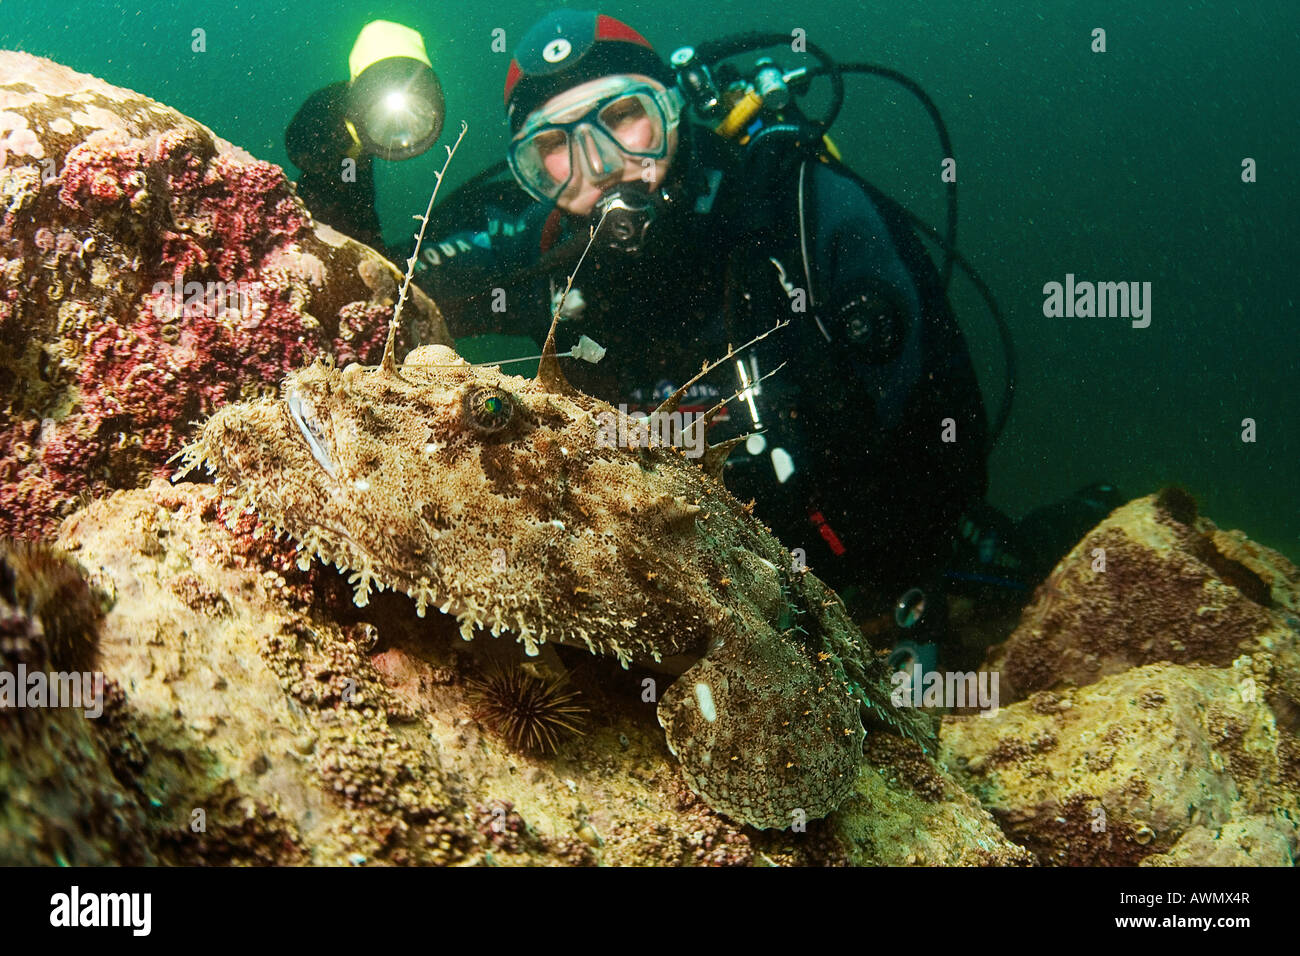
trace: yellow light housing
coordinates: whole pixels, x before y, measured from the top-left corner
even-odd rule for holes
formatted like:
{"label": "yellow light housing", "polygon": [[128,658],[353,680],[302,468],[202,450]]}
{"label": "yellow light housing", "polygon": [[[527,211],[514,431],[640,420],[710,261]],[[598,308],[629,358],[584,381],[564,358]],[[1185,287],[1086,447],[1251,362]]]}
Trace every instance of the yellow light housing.
{"label": "yellow light housing", "polygon": [[441,86],[433,70],[421,35],[415,30],[390,21],[376,20],[366,25],[358,36],[349,58],[351,80],[348,95],[347,119],[365,151],[389,160],[401,160],[421,154],[436,141],[442,129],[445,107]]}

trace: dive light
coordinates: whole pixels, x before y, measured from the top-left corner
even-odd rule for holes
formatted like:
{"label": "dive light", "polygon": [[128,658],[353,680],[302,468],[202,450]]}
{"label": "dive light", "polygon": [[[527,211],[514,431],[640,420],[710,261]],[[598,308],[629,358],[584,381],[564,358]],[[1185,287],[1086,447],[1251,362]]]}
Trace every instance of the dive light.
{"label": "dive light", "polygon": [[347,119],[351,133],[365,151],[388,160],[404,160],[424,153],[440,136],[445,114],[444,95],[427,53],[422,36],[415,30],[390,21],[376,20],[367,24],[359,34],[349,57],[351,81],[348,88]]}

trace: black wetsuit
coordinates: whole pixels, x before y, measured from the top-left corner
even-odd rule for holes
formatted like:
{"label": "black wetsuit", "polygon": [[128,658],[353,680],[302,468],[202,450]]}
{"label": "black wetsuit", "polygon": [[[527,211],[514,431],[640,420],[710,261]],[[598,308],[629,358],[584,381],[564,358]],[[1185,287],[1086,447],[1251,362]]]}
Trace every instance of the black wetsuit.
{"label": "black wetsuit", "polygon": [[[747,151],[721,145],[709,131],[694,130],[673,164],[678,175],[691,177],[685,208],[663,222],[659,239],[638,257],[593,252],[574,281],[586,308],[560,325],[559,348],[568,349],[583,332],[608,350],[598,365],[564,359],[564,372],[574,385],[617,406],[647,411],[711,360],[786,318],[790,323],[739,357],[751,377],[787,363],[753,398],[765,440],[737,448],[727,466],[726,483],[740,500],[757,499],[756,513],[834,587],[861,584],[889,596],[917,583],[932,582],[950,556],[958,516],[986,491],[987,423],[971,361],[929,258],[894,204],[841,165],[798,147],[798,135],[762,137]],[[500,202],[477,206],[423,245],[418,281],[440,305],[455,337],[497,332],[545,338],[554,290],[563,288],[572,260],[546,273],[512,279],[570,234],[586,239],[587,222],[572,223],[508,188]],[[366,169],[365,184],[333,184],[313,170],[340,168],[335,160],[309,170],[299,191],[318,218],[359,238],[374,237],[373,187]],[[734,360],[718,368],[688,396],[682,411],[699,413],[741,386]],[[710,442],[752,430],[750,404],[736,399],[709,432]]]}

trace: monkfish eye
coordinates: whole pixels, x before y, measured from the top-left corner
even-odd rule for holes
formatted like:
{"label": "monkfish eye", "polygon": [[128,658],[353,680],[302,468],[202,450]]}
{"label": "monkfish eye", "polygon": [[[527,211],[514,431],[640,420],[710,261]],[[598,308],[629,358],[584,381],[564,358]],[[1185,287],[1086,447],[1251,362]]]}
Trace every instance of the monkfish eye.
{"label": "monkfish eye", "polygon": [[508,427],[515,415],[515,400],[509,393],[496,387],[487,386],[470,389],[465,395],[462,404],[462,418],[465,425],[481,434],[496,434]]}
{"label": "monkfish eye", "polygon": [[291,394],[285,399],[290,415],[302,434],[314,458],[331,477],[336,476],[332,459],[326,447],[326,441],[323,428],[315,416],[314,408],[310,400],[295,394]]}

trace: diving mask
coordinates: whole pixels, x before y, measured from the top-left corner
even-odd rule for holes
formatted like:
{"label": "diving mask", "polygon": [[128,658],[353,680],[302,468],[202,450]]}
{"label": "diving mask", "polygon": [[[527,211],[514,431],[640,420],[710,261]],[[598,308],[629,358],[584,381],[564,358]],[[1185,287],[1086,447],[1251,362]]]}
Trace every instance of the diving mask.
{"label": "diving mask", "polygon": [[646,80],[624,75],[611,77],[586,87],[577,98],[562,95],[554,99],[547,108],[534,111],[511,143],[506,160],[520,185],[541,202],[555,202],[573,181],[578,164],[586,178],[595,182],[623,169],[627,158],[662,160],[668,157],[672,134],[680,120],[681,98],[677,89],[668,89]]}

